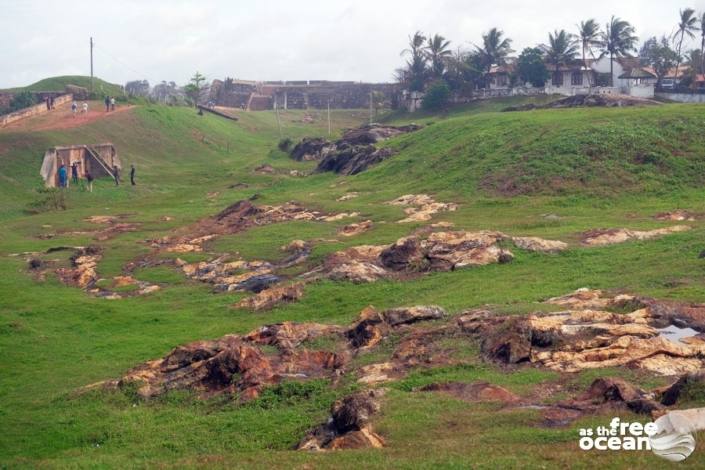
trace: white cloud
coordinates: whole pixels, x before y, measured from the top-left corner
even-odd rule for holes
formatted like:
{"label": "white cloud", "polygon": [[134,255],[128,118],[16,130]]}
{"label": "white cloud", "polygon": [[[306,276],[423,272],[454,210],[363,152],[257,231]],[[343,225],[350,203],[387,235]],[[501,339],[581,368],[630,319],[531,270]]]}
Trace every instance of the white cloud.
{"label": "white cloud", "polygon": [[705,12],[705,0],[695,0],[681,4],[660,0],[594,0],[587,2],[504,0],[487,1],[465,0],[303,0],[292,1],[260,0],[185,1],[165,0],[90,1],[0,0],[0,87],[24,85],[48,76],[89,73],[88,38],[92,35],[96,40],[95,63],[96,76],[121,84],[130,79],[147,78],[153,83],[165,79],[185,83],[196,69],[212,78],[232,77],[255,79],[340,79],[374,81],[390,81],[394,69],[402,63],[399,53],[405,46],[407,35],[416,30],[441,34],[452,40],[453,47],[466,47],[479,42],[482,32],[497,25],[513,40],[516,51],[545,41],[548,31],[573,28],[581,20],[594,16],[603,25],[613,13],[635,24],[640,38],[671,33],[677,20],[678,9],[689,6]]}

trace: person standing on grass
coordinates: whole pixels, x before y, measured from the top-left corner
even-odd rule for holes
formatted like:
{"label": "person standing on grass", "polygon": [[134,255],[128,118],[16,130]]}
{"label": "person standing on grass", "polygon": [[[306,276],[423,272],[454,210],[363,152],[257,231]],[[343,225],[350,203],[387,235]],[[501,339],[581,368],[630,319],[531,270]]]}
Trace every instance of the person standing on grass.
{"label": "person standing on grass", "polygon": [[50,109],[54,109],[54,98],[53,96],[49,98]]}
{"label": "person standing on grass", "polygon": [[136,171],[134,164],[131,164],[130,177],[131,185],[134,186],[136,185],[135,179],[135,175]]}
{"label": "person standing on grass", "polygon": [[50,102],[48,96],[46,99],[45,97],[46,109],[48,110],[52,109],[50,107]]}
{"label": "person standing on grass", "polygon": [[62,162],[58,171],[59,181],[59,186],[64,189],[67,185],[67,171],[65,166]]}
{"label": "person standing on grass", "polygon": [[111,97],[110,102],[111,110],[114,111],[115,111],[115,107],[116,103],[115,97]]}
{"label": "person standing on grass", "polygon": [[113,168],[113,173],[116,186],[119,186],[120,179],[119,172],[117,165],[114,165]]}
{"label": "person standing on grass", "polygon": [[94,178],[93,177],[89,171],[86,171],[85,173],[85,177],[87,181],[87,190],[92,193],[93,186],[93,182]]}
{"label": "person standing on grass", "polygon": [[85,101],[84,100],[82,107],[82,112],[85,114],[89,113],[88,112],[88,103]]}
{"label": "person standing on grass", "polygon": [[78,185],[78,164],[75,162],[71,164],[71,173],[73,184]]}
{"label": "person standing on grass", "polygon": [[73,101],[71,106],[72,114],[75,119],[77,111],[78,110],[78,106],[76,102],[74,101]]}
{"label": "person standing on grass", "polygon": [[105,107],[105,111],[108,112],[110,111],[110,97],[106,95],[104,101]]}

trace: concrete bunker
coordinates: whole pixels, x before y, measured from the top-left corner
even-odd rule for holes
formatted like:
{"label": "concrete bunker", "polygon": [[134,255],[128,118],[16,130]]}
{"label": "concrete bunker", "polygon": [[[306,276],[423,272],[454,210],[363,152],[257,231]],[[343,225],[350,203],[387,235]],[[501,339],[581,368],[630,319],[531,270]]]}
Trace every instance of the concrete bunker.
{"label": "concrete bunker", "polygon": [[121,171],[122,166],[115,147],[112,143],[100,143],[102,144],[62,146],[50,148],[45,152],[40,174],[44,180],[46,187],[59,187],[59,181],[58,170],[62,164],[66,166],[69,179],[71,175],[70,169],[72,164],[77,164],[79,178],[85,178],[87,171],[95,178],[106,176],[114,178],[113,168],[117,167]]}

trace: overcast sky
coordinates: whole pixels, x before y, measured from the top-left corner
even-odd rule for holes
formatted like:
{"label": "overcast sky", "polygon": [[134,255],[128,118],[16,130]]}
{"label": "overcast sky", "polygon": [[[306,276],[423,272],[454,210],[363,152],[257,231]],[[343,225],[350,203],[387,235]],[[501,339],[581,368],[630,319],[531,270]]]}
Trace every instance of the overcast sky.
{"label": "overcast sky", "polygon": [[394,69],[402,63],[399,53],[405,47],[408,34],[416,30],[442,34],[452,41],[452,47],[468,47],[480,41],[481,33],[497,25],[512,39],[516,50],[546,41],[548,31],[563,28],[573,31],[578,21],[593,17],[603,24],[614,14],[632,22],[640,39],[673,32],[680,8],[691,6],[699,12],[705,11],[705,0],[600,0],[580,1],[558,0],[304,0],[226,0],[220,1],[134,0],[108,1],[0,0],[0,88],[25,85],[49,76],[89,74],[89,36],[95,40],[94,63],[96,76],[117,83],[146,78],[153,84],[163,80],[173,80],[182,85],[197,69],[210,79],[228,76],[242,79],[271,80],[338,79],[362,81],[390,81]]}

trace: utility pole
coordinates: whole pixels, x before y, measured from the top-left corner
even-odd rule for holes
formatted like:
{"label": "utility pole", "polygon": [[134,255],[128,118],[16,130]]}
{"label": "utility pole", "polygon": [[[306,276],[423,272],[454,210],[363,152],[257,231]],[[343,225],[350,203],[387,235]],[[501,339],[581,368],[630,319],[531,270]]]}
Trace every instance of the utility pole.
{"label": "utility pole", "polygon": [[370,91],[369,106],[369,111],[370,115],[369,117],[370,121],[370,125],[373,124],[373,93],[374,92]]}
{"label": "utility pole", "polygon": [[330,97],[328,100],[327,110],[328,118],[328,135],[330,138],[331,132],[331,123],[330,104]]}
{"label": "utility pole", "polygon": [[93,68],[93,49],[94,45],[92,36],[91,38],[90,36],[90,90],[92,94],[94,89],[93,82],[94,71]]}
{"label": "utility pole", "polygon": [[283,137],[280,120],[279,114],[279,110],[276,99],[276,95],[275,97],[274,104],[275,109],[276,117],[279,133],[280,139],[284,138]]}

